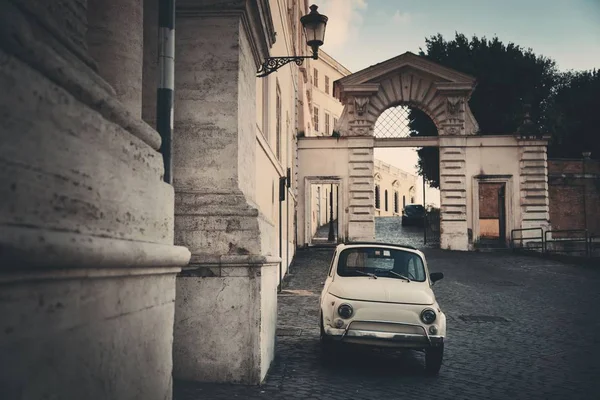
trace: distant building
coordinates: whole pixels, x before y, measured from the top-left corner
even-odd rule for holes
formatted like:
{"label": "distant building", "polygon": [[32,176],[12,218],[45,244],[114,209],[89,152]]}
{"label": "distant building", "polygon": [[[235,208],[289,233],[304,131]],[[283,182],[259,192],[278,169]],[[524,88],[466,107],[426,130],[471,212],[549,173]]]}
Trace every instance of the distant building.
{"label": "distant building", "polygon": [[402,214],[402,210],[405,205],[415,202],[415,196],[416,176],[376,159],[374,162],[375,200],[375,216],[398,216]]}
{"label": "distant building", "polygon": [[331,136],[333,132],[333,128],[337,122],[343,110],[343,105],[333,95],[333,82],[350,74],[350,71],[326,53],[320,50],[318,60],[311,60],[311,65],[309,73],[310,79],[309,101],[311,118],[310,131],[306,133],[306,136]]}

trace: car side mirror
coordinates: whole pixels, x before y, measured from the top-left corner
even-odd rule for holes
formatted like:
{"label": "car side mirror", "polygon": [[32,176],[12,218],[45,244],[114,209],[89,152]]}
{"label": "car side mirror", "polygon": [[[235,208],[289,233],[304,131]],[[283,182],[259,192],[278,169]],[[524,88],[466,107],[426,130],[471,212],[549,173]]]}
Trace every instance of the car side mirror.
{"label": "car side mirror", "polygon": [[436,281],[443,279],[444,275],[442,272],[432,272],[434,273],[430,273],[430,279],[433,285]]}

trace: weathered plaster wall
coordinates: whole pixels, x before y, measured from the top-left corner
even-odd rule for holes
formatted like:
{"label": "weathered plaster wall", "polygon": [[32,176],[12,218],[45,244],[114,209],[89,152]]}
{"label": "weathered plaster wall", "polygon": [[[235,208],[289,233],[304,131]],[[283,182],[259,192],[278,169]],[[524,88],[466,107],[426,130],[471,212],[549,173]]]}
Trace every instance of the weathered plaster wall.
{"label": "weathered plaster wall", "polygon": [[501,176],[511,182],[507,184],[506,198],[507,208],[511,211],[506,214],[507,235],[510,235],[510,229],[520,228],[521,218],[521,205],[520,186],[521,182],[519,161],[520,157],[520,150],[516,138],[512,136],[475,136],[468,138],[466,152],[467,161],[466,170],[466,176],[468,220],[468,227],[473,233],[472,242],[477,240],[478,220],[486,214],[480,214],[479,201],[475,202],[475,197],[479,198],[479,191],[474,185],[474,179],[479,176],[486,177]]}

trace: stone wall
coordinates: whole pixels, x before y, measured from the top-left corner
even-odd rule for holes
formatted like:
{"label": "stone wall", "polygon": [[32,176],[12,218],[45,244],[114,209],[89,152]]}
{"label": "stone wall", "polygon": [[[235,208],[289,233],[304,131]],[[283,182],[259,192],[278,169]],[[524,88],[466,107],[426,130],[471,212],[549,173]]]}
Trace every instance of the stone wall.
{"label": "stone wall", "polygon": [[553,230],[587,229],[590,234],[600,234],[600,214],[597,209],[600,204],[600,162],[596,160],[581,160],[553,159],[548,161],[548,178],[550,198],[550,222]]}

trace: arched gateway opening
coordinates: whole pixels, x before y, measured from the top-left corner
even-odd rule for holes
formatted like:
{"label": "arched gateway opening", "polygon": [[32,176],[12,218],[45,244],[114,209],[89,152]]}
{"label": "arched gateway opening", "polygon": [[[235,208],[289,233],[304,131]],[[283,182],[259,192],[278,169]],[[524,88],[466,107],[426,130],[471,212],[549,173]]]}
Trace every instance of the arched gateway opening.
{"label": "arched gateway opening", "polygon": [[[548,226],[548,201],[546,158],[546,140],[508,135],[482,136],[468,103],[476,84],[475,78],[439,65],[411,53],[404,54],[344,77],[334,83],[334,96],[344,104],[344,110],[334,129],[334,138],[300,138],[298,145],[298,172],[299,206],[298,243],[302,245],[306,236],[304,200],[308,184],[315,179],[329,179],[340,183],[338,241],[374,240],[375,192],[374,149],[380,147],[434,147],[439,149],[440,217],[440,246],[445,249],[458,250],[471,250],[481,238],[479,185],[492,182],[503,186],[503,209],[499,210],[505,221],[500,239],[506,242],[512,229]],[[383,134],[375,132],[376,123],[386,110],[399,110],[397,106],[407,106],[420,110],[428,116],[437,129],[438,136],[414,137],[401,132]],[[393,198],[389,197],[388,209]],[[379,201],[385,206],[385,198]]]}
{"label": "arched gateway opening", "polygon": [[[439,149],[435,147],[407,147],[375,146],[374,152],[376,188],[379,183],[394,196],[394,208],[380,207],[375,201],[375,239],[379,241],[413,245],[424,243],[432,247],[440,244],[439,218],[440,195],[437,187],[439,180]],[[373,135],[376,140],[383,139],[382,143],[391,139],[410,139],[414,137],[438,136],[437,128],[429,116],[417,108],[402,104],[389,107],[381,113],[374,124]],[[399,140],[393,140],[394,144],[401,144]],[[400,198],[403,198],[402,204],[398,203]]]}

